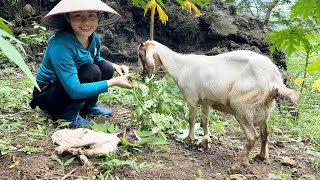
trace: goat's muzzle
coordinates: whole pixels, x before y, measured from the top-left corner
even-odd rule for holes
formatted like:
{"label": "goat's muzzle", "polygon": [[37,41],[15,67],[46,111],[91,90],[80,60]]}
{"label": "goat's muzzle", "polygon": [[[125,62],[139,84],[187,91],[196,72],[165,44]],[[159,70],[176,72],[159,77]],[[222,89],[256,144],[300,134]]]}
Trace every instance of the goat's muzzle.
{"label": "goat's muzzle", "polygon": [[139,69],[141,76],[145,77],[149,77],[150,78],[154,72],[154,63],[151,63],[149,58],[147,54],[148,49],[149,51],[150,45],[148,47],[148,44],[144,43],[141,42],[141,43],[138,48],[138,61]]}

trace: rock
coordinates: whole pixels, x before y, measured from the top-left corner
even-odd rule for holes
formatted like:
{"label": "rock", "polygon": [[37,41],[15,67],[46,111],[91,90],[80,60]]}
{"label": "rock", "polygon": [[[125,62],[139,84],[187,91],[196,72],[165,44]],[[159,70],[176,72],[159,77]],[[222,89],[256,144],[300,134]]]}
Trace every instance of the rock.
{"label": "rock", "polygon": [[233,180],[243,180],[247,179],[244,175],[240,174],[232,174],[231,176],[230,174],[230,179]]}
{"label": "rock", "polygon": [[32,6],[33,5],[27,4],[23,7],[22,13],[23,11],[23,17],[26,18],[31,17],[36,15],[36,12]]}
{"label": "rock", "polygon": [[[268,44],[263,41],[267,32],[262,22],[252,17],[244,17],[236,14],[234,5],[224,3],[220,0],[210,0],[201,10],[202,16],[197,16],[181,9],[175,2],[167,1],[165,10],[169,18],[166,25],[161,24],[157,14],[155,18],[154,31],[154,39],[174,50],[181,53],[190,53],[212,55],[228,51],[240,49],[248,49],[270,56],[268,48]],[[134,6],[124,0],[120,0],[118,4],[110,4],[110,6],[120,11],[119,13],[123,15],[123,20],[112,26],[100,28],[99,32],[104,32],[102,38],[103,44],[107,46],[110,51],[105,51],[101,54],[111,61],[128,61],[137,62],[136,51],[137,47],[141,41],[146,41],[149,37],[149,14],[144,16],[144,10],[140,7]]]}
{"label": "rock", "polygon": [[295,161],[288,157],[282,156],[281,158],[280,156],[280,161],[281,165],[287,166],[294,167],[296,166],[296,162]]}
{"label": "rock", "polygon": [[299,178],[301,180],[311,180],[316,179],[316,177],[311,175],[304,175]]}

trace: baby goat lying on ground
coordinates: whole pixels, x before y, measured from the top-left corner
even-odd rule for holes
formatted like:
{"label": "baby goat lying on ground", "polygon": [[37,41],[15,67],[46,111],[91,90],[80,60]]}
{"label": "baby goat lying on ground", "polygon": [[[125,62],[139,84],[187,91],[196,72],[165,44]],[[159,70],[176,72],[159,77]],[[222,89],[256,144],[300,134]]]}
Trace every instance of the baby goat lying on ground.
{"label": "baby goat lying on ground", "polygon": [[118,147],[121,143],[121,137],[123,137],[129,142],[133,144],[139,143],[140,139],[133,129],[128,129],[124,132],[115,133],[111,134],[102,132],[96,132],[92,130],[83,128],[79,128],[75,129],[64,129],[58,130],[52,134],[52,142],[59,145],[55,150],[57,154],[61,154],[65,152],[68,152],[74,155],[79,155],[82,162],[87,166],[91,166],[91,164],[88,160],[86,156],[103,155],[116,151]]}
{"label": "baby goat lying on ground", "polygon": [[297,106],[298,98],[297,93],[293,90],[286,87],[283,82],[279,69],[274,65],[270,59],[254,52],[243,50],[235,51],[214,56],[210,56],[189,54],[180,54],[173,51],[167,47],[155,41],[147,41],[138,47],[138,62],[144,76],[148,75],[149,77],[159,69],[162,68],[174,79],[189,104],[189,135],[183,140],[187,143],[194,142],[194,128],[197,106],[199,103],[202,107],[202,112],[201,123],[204,130],[204,137],[200,145],[207,148],[211,140],[208,134],[208,117],[209,107],[227,113],[234,115],[246,135],[246,143],[239,160],[233,167],[238,169],[241,165],[245,166],[249,164],[249,154],[259,136],[254,126],[260,126],[261,144],[261,152],[255,157],[263,160],[268,158],[268,130],[267,121],[275,103],[275,100],[279,94],[291,100]]}

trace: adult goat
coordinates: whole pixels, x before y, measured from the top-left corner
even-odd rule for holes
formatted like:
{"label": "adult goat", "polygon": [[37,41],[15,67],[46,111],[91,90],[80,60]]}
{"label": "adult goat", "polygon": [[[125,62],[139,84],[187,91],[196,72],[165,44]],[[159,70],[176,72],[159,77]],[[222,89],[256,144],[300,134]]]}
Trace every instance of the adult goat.
{"label": "adult goat", "polygon": [[155,41],[146,41],[145,43],[141,43],[138,48],[138,62],[144,76],[148,75],[149,77],[159,69],[162,68],[174,79],[189,105],[189,135],[183,140],[187,143],[194,142],[194,129],[197,107],[199,103],[202,107],[201,123],[204,131],[204,137],[200,145],[209,148],[208,143],[212,142],[208,134],[208,114],[210,105],[214,109],[234,115],[242,128],[246,136],[246,142],[239,160],[233,167],[245,166],[249,164],[249,154],[259,136],[254,126],[260,126],[261,144],[261,152],[255,157],[263,160],[268,158],[268,130],[267,121],[275,103],[275,100],[279,94],[290,99],[296,106],[298,101],[298,94],[293,90],[288,88],[283,84],[283,80],[278,68],[274,65],[270,59],[257,53],[245,50],[234,51],[214,56],[210,56],[190,54],[181,54],[173,51],[167,47]]}

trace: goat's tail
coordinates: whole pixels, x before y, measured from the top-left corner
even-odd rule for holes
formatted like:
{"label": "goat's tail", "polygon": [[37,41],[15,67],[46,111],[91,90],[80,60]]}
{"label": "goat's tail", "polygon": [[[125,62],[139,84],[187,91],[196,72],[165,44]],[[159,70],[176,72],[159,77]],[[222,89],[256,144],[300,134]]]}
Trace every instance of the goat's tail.
{"label": "goat's tail", "polygon": [[294,106],[297,106],[298,104],[299,99],[298,94],[295,90],[288,88],[284,85],[279,85],[281,86],[276,86],[277,89],[279,94],[288,99],[292,102]]}

